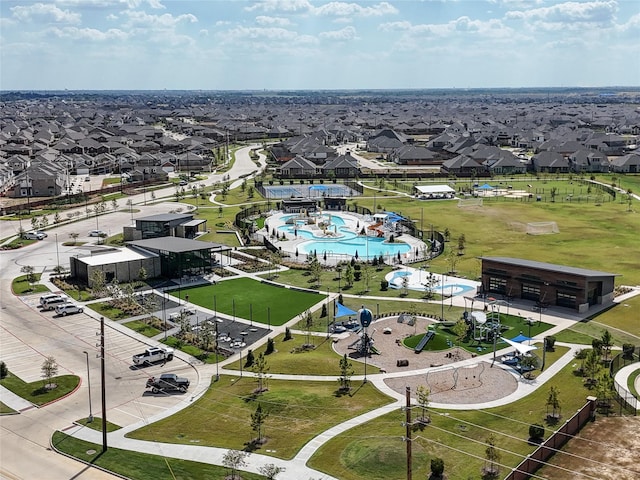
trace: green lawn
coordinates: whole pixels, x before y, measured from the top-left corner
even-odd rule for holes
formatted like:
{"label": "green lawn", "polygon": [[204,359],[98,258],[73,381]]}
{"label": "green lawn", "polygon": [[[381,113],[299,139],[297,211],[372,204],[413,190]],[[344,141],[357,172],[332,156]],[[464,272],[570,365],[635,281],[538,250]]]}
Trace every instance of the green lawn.
{"label": "green lawn", "polygon": [[[57,430],[52,437],[52,443],[55,448],[72,456],[86,462],[116,473],[133,480],[175,479],[179,480],[194,479],[222,479],[228,471],[223,467],[175,459],[159,455],[152,455],[109,447],[106,452],[102,454],[102,446],[74,438]],[[260,475],[242,472],[243,480],[258,480],[266,478]]]}
{"label": "green lawn", "polygon": [[[83,419],[76,420],[76,423],[80,424],[97,431],[102,431],[102,419],[99,417],[93,417],[93,419],[90,423],[88,417],[81,418]],[[111,432],[119,430],[121,427],[113,423],[112,423],[107,420],[106,425],[107,423],[107,432]]]}
{"label": "green lawn", "polygon": [[[44,293],[50,291],[46,286],[36,283],[30,284],[27,280],[27,275],[23,275],[16,278],[12,281],[12,290],[16,295],[20,295],[40,293]],[[39,282],[41,278],[41,274],[39,273],[34,274],[36,282]]]}
{"label": "green lawn", "polygon": [[640,323],[638,320],[638,312],[640,312],[640,296],[635,296],[616,305],[602,313],[592,317],[591,323],[603,325],[602,328],[613,327],[609,330],[613,333],[613,329],[618,329],[624,331],[637,337],[634,343],[640,343]]}
{"label": "green lawn", "polygon": [[0,403],[0,415],[11,414],[12,414],[17,412],[5,404],[1,402]]}
{"label": "green lawn", "polygon": [[221,313],[247,319],[252,318],[255,322],[267,324],[268,320],[268,309],[270,309],[270,319],[271,325],[282,325],[304,311],[322,300],[324,296],[313,293],[297,291],[266,284],[247,278],[241,278],[219,282],[215,285],[211,285],[187,288],[183,288],[179,291],[173,290],[171,295],[178,296],[183,299],[188,295],[190,303],[213,309],[215,300],[217,310]]}
{"label": "green lawn", "polygon": [[[274,374],[335,375],[336,379],[340,375],[339,364],[341,357],[332,349],[332,339],[327,340],[324,336],[320,337],[311,335],[308,339],[306,334],[293,334],[293,339],[283,342],[284,335],[279,335],[274,338],[275,352],[265,357],[270,368],[269,373]],[[364,374],[364,364],[357,361],[351,361],[355,375]],[[300,351],[300,347],[308,342],[316,346],[313,350]],[[240,370],[240,360],[227,365],[229,369]],[[254,350],[254,357],[266,351],[266,344]],[[245,363],[243,358],[243,368]],[[371,371],[371,365],[368,370]]]}
{"label": "green lawn", "polygon": [[291,459],[301,447],[318,434],[341,422],[390,402],[390,398],[378,391],[371,383],[355,386],[350,395],[337,395],[338,382],[291,382],[271,379],[267,381],[269,390],[260,395],[256,395],[257,382],[253,375],[241,377],[222,376],[218,382],[213,382],[207,392],[191,406],[153,424],[130,433],[128,437],[136,439],[237,449],[244,449],[255,435],[251,428],[251,417],[259,403],[269,415],[264,423],[264,432],[268,442],[257,452],[286,459]]}
{"label": "green lawn", "polygon": [[138,320],[134,320],[123,324],[125,326],[147,337],[153,337],[163,332],[162,331],[142,321]]}
{"label": "green lawn", "polygon": [[95,302],[86,306],[95,311],[101,315],[112,320],[118,320],[130,317],[131,315],[126,313],[122,310],[118,308],[112,306],[107,302]]}
{"label": "green lawn", "polygon": [[[527,443],[529,424],[538,422],[545,425],[546,399],[551,385],[558,387],[563,417],[567,420],[570,415],[583,405],[591,392],[582,385],[582,378],[573,375],[573,369],[570,364],[544,386],[525,398],[506,406],[487,410],[449,411],[431,411],[432,424],[421,431],[416,429],[413,434],[413,478],[427,478],[429,473],[429,460],[435,456],[443,458],[445,463],[445,473],[452,479],[479,478],[486,446],[484,442],[491,430],[498,432],[496,445],[518,455],[502,452],[501,463],[516,466],[524,455],[532,452],[534,448]],[[405,419],[405,412],[398,411],[386,415],[338,436],[328,442],[310,459],[309,466],[343,480],[385,480],[391,478],[401,478],[406,468],[406,445],[401,439],[406,434],[402,423]],[[454,449],[478,456],[479,460]],[[546,427],[545,439],[553,428]],[[507,473],[503,468],[500,479]]]}
{"label": "green lawn", "polygon": [[609,328],[605,325],[592,321],[588,322],[578,322],[569,328],[555,335],[557,341],[587,345],[591,346],[593,339],[600,339],[603,333],[607,328],[610,332],[615,346],[621,346],[625,343],[638,344],[638,338],[620,331]]}
{"label": "green lawn", "polygon": [[0,384],[17,395],[30,402],[36,405],[43,405],[60,398],[70,393],[78,386],[80,381],[79,377],[72,375],[65,375],[53,377],[50,383],[57,384],[56,388],[49,390],[44,388],[44,380],[39,380],[28,384],[9,372],[9,375],[0,381]]}

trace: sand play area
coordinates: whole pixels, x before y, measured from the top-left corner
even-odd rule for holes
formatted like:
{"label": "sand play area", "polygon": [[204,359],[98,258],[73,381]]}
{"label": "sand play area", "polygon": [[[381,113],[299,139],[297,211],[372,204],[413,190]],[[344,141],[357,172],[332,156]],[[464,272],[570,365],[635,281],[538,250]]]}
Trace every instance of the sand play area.
{"label": "sand play area", "polygon": [[[406,386],[410,386],[414,393],[419,385],[427,386],[431,391],[430,401],[436,403],[468,404],[484,402],[499,399],[516,391],[518,383],[517,376],[498,365],[491,367],[491,362],[479,361],[456,369],[452,364],[465,360],[472,359],[472,354],[462,349],[453,348],[436,352],[424,351],[418,354],[403,345],[402,341],[405,337],[425,332],[429,324],[436,321],[426,318],[418,317],[415,325],[398,322],[396,316],[374,321],[369,328],[369,335],[373,336],[376,350],[381,354],[371,354],[366,363],[371,366],[370,374],[382,372],[391,373],[416,371],[433,367],[433,369],[413,375],[391,378],[384,380],[388,386],[399,393],[404,393]],[[353,361],[364,362],[364,358],[357,351],[348,348],[358,337],[353,333],[334,342],[334,349],[341,355],[347,354]],[[397,360],[408,360],[408,366],[397,366]],[[391,329],[391,333],[382,333],[386,330]]]}

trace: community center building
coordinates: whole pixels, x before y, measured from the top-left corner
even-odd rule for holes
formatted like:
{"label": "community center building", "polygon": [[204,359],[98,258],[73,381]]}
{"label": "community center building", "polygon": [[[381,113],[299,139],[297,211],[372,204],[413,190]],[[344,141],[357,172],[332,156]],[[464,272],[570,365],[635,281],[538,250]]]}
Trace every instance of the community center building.
{"label": "community center building", "polygon": [[614,297],[615,278],[617,274],[523,259],[503,257],[480,257],[482,264],[482,287],[483,293],[501,295],[512,298],[536,301],[540,307],[547,305],[553,305],[575,309],[581,313],[587,312],[591,306],[611,303]]}

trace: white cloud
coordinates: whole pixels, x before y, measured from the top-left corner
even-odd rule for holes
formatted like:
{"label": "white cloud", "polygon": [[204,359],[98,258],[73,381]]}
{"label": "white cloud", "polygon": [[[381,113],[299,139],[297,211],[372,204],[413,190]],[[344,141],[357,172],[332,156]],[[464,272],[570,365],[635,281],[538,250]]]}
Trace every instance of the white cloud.
{"label": "white cloud", "polygon": [[258,11],[271,12],[273,11],[290,12],[310,11],[314,8],[308,0],[260,0],[253,5],[244,8],[247,11]]}
{"label": "white cloud", "polygon": [[253,27],[244,27],[240,26],[226,31],[221,36],[224,43],[231,43],[240,42],[244,40],[250,41],[263,40],[267,40],[275,42],[312,44],[318,42],[314,37],[307,35],[300,35],[296,32],[281,28],[273,27],[269,28]]}
{"label": "white cloud", "polygon": [[130,38],[128,33],[118,29],[110,29],[105,31],[101,31],[96,29],[90,28],[64,27],[63,28],[55,27],[48,29],[48,33],[60,38],[76,40],[82,40],[100,42],[112,40],[124,41]]}
{"label": "white cloud", "polygon": [[36,3],[28,6],[16,6],[11,8],[14,17],[22,21],[29,21],[41,19],[48,22],[52,21],[60,23],[65,23],[76,24],[81,22],[81,15],[67,10],[63,10],[52,4]]}
{"label": "white cloud", "polygon": [[379,26],[380,30],[387,32],[391,32],[395,31],[402,32],[408,37],[434,36],[451,38],[457,36],[465,37],[472,34],[474,39],[489,38],[504,38],[514,34],[512,29],[504,25],[500,20],[492,19],[485,21],[477,20],[473,20],[466,16],[463,16],[449,22],[441,24],[424,24],[414,25],[406,21],[384,23]]}
{"label": "white cloud", "polygon": [[161,28],[174,27],[181,23],[197,23],[198,21],[197,17],[192,14],[183,14],[176,16],[170,14],[154,15],[150,15],[141,11],[125,11],[124,14],[130,19],[126,22],[126,26],[131,27],[142,27]]}
{"label": "white cloud", "polygon": [[324,39],[343,41],[357,39],[357,34],[356,29],[352,26],[348,26],[340,30],[323,32],[319,36]]}
{"label": "white cloud", "polygon": [[209,31],[206,29],[203,29],[199,30],[199,35],[202,37],[208,37],[209,35]]}
{"label": "white cloud", "polygon": [[287,26],[292,24],[289,19],[281,17],[261,16],[256,16],[256,23],[262,26],[266,25],[283,26]]}
{"label": "white cloud", "polygon": [[394,15],[398,13],[398,10],[392,5],[386,2],[382,2],[374,5],[366,6],[362,6],[356,3],[336,2],[331,2],[313,9],[314,15],[325,16],[350,17],[357,16],[364,17]]}
{"label": "white cloud", "polygon": [[547,28],[551,30],[556,30],[564,28],[583,28],[584,24],[599,25],[610,25],[614,22],[616,13],[618,9],[617,1],[613,0],[606,1],[576,2],[566,2],[547,7],[535,8],[536,9],[508,11],[505,16],[508,20],[521,20],[535,24],[536,28]]}

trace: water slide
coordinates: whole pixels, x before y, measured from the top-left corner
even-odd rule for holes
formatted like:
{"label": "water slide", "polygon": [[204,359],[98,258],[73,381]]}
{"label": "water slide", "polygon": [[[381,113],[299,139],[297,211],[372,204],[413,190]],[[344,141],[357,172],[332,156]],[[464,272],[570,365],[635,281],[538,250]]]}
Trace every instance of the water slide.
{"label": "water slide", "polygon": [[425,347],[431,339],[435,336],[435,332],[431,331],[427,331],[422,338],[415,348],[414,351],[416,353],[420,353]]}

